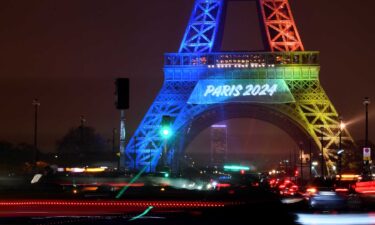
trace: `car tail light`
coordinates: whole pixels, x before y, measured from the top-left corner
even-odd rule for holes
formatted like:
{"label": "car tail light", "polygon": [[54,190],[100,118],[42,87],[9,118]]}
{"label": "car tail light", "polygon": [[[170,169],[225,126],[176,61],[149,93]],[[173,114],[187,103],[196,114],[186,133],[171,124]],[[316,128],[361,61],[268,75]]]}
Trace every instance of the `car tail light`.
{"label": "car tail light", "polygon": [[312,187],[313,188],[309,188],[306,190],[308,195],[315,195],[317,193],[317,189]]}
{"label": "car tail light", "polygon": [[365,182],[357,182],[355,186],[355,190],[357,193],[364,194],[374,194],[375,192],[375,181],[367,181]]}
{"label": "car tail light", "polygon": [[252,181],[251,186],[255,187],[259,187],[259,183],[257,182],[253,182]]}
{"label": "car tail light", "polygon": [[338,192],[347,192],[350,191],[346,188],[336,188],[335,191]]}

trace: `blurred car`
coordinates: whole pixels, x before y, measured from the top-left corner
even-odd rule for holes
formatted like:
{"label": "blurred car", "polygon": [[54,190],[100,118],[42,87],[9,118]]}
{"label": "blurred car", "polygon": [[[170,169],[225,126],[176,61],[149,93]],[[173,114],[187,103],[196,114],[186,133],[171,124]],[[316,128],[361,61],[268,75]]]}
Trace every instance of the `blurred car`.
{"label": "blurred car", "polygon": [[298,194],[298,189],[299,189],[297,185],[293,182],[289,180],[285,180],[278,186],[278,190],[280,195],[285,197],[289,196],[293,196],[297,194]]}
{"label": "blurred car", "polygon": [[358,181],[354,186],[356,187],[354,187],[357,198],[358,203],[356,204],[360,205],[356,208],[364,208],[373,210],[375,207],[375,181],[371,180],[366,180],[368,181]]}
{"label": "blurred car", "polygon": [[232,179],[231,177],[232,186],[242,188],[250,188],[259,187],[260,179],[258,174],[256,173],[251,173],[239,172],[241,173],[237,173],[231,174]]}
{"label": "blurred car", "polygon": [[243,171],[239,171],[237,172],[233,172],[219,173],[214,176],[212,176],[208,186],[210,186],[212,190],[233,189],[240,189],[259,188],[261,185],[259,175],[258,173],[247,172]]}
{"label": "blurred car", "polygon": [[348,193],[348,189],[337,186],[337,182],[334,179],[318,178],[315,179],[307,186],[305,196],[309,206],[311,209],[326,210],[341,210],[347,208],[348,197],[349,197]]}

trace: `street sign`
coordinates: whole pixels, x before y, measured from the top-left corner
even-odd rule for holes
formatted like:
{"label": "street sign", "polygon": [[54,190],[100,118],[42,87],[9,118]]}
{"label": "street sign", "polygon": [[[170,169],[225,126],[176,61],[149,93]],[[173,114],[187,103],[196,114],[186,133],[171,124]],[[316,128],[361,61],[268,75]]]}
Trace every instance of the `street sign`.
{"label": "street sign", "polygon": [[364,147],[363,150],[363,160],[366,161],[370,161],[371,159],[371,148],[368,148]]}

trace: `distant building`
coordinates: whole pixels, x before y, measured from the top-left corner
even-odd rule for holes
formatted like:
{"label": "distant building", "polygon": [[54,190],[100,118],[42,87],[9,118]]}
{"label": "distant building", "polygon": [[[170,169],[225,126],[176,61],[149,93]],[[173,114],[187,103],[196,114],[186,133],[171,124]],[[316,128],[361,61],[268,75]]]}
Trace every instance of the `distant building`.
{"label": "distant building", "polygon": [[211,126],[211,165],[221,167],[226,163],[227,159],[227,150],[228,146],[227,141],[227,125],[220,125],[216,124]]}

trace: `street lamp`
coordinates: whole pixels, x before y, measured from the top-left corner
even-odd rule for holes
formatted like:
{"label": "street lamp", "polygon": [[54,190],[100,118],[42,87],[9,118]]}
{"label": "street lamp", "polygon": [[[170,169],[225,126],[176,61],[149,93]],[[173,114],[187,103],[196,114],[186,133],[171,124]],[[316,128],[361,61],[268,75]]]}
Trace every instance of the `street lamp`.
{"label": "street lamp", "polygon": [[[368,105],[370,104],[370,100],[369,97],[365,97],[363,103],[365,106],[365,114],[366,118],[365,125],[365,141],[364,152],[365,150],[369,150],[368,141]],[[370,174],[370,167],[369,163],[371,159],[371,156],[369,157],[363,153],[364,159],[363,171],[365,178],[363,179],[369,179]]]}
{"label": "street lamp", "polygon": [[339,141],[339,148],[337,153],[338,155],[338,159],[339,163],[338,168],[338,173],[341,180],[342,168],[342,155],[344,151],[342,148],[342,133],[346,126],[344,122],[343,124],[342,118],[340,118],[340,124]]}
{"label": "street lamp", "polygon": [[301,186],[303,185],[303,153],[304,155],[303,148],[303,142],[298,143],[300,144],[300,167],[301,173],[300,171]]}
{"label": "street lamp", "polygon": [[364,100],[363,104],[365,105],[365,112],[366,116],[365,127],[365,147],[368,147],[368,105],[370,104],[370,100],[369,97],[365,97]]}
{"label": "street lamp", "polygon": [[39,154],[37,144],[37,127],[38,113],[38,109],[40,105],[40,101],[39,103],[38,99],[34,99],[32,103],[32,104],[34,107],[34,164],[36,167],[36,164],[39,159]]}
{"label": "street lamp", "polygon": [[322,127],[324,126],[320,127],[321,137],[320,136],[321,140],[320,140],[321,142],[321,173],[323,178],[324,176],[324,147],[323,143],[324,127]]}

